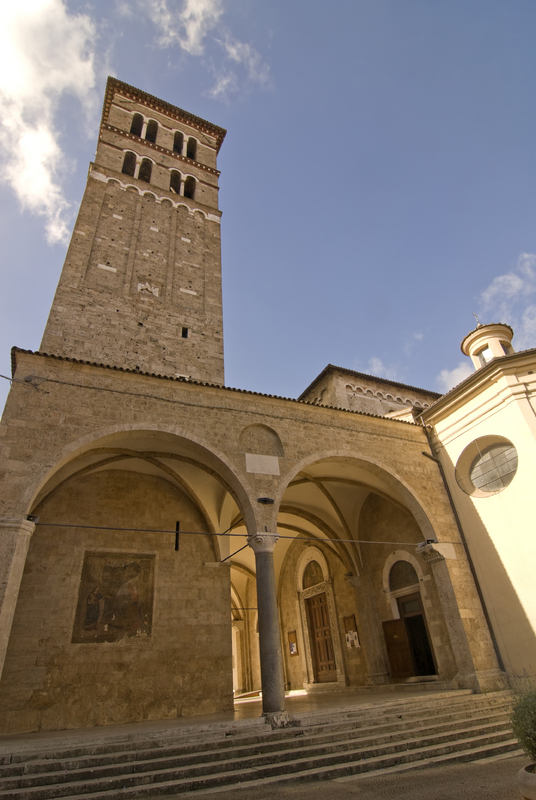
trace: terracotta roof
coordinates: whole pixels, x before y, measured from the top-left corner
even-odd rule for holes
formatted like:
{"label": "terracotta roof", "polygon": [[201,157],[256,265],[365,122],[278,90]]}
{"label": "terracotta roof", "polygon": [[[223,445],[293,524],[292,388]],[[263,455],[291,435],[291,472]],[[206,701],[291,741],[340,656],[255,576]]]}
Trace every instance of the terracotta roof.
{"label": "terracotta roof", "polygon": [[415,425],[415,423],[386,417],[369,413],[313,403],[304,400],[257,392],[200,381],[188,378],[152,373],[101,363],[72,358],[39,351],[33,351],[13,346],[11,350],[11,369],[13,378],[16,368],[16,357],[18,353],[54,359],[60,361],[107,369],[130,374],[170,381],[214,388],[248,395],[268,398],[301,404],[324,410],[332,410],[344,413],[384,420],[390,423]]}
{"label": "terracotta roof", "polygon": [[300,401],[326,374],[332,371],[338,371],[353,376],[368,380],[373,379],[383,384],[426,394],[431,397],[440,398],[441,394],[436,392],[400,383],[384,378],[340,367],[330,364],[328,364],[324,369],[299,396]]}

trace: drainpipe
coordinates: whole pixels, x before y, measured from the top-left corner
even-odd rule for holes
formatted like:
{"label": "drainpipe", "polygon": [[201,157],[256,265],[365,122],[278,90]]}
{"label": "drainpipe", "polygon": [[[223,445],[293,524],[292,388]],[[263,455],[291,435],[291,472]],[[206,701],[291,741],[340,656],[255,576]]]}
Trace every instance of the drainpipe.
{"label": "drainpipe", "polygon": [[483,611],[490,633],[491,638],[500,669],[505,673],[505,668],[485,601],[465,535],[445,474],[443,466],[440,460],[436,457],[428,427],[421,418],[421,423],[426,436],[431,453],[422,452],[422,455],[434,461],[437,465],[444,485],[457,527],[466,555],[470,569],[482,607]]}

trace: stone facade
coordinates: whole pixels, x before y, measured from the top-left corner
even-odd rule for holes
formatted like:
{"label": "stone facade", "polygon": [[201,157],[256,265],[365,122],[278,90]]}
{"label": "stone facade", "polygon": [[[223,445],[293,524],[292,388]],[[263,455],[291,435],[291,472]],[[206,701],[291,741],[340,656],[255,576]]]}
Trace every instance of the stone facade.
{"label": "stone facade", "polygon": [[[286,689],[394,686],[407,680],[438,680],[438,685],[486,691],[505,685],[455,516],[424,427],[414,420],[415,410],[433,404],[436,394],[330,367],[295,401],[222,387],[223,366],[216,156],[224,131],[114,80],[109,80],[99,146],[43,341],[43,352],[13,350],[13,383],[1,423],[0,563],[1,733],[56,729],[214,712],[232,708],[232,692],[262,691],[265,713],[282,713]],[[406,645],[406,673],[396,664],[386,631],[406,614],[414,638]],[[348,401],[348,385],[374,392],[373,409]],[[409,421],[386,417],[391,395]],[[149,183],[137,175],[149,153],[154,162]],[[136,155],[135,176],[122,172],[126,152]],[[171,191],[169,171],[181,170],[181,182]],[[394,585],[395,569],[410,578]],[[426,666],[419,662],[419,650],[426,650]]]}

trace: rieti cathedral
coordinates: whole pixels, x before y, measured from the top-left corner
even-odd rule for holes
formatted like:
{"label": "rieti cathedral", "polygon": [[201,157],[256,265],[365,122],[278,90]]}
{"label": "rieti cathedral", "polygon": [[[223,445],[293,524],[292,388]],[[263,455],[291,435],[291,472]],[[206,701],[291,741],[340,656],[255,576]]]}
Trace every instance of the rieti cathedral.
{"label": "rieti cathedral", "polygon": [[237,390],[224,385],[218,156],[225,130],[117,80],[108,79],[96,154],[40,348],[37,352],[12,348],[12,386],[1,423],[0,554],[0,734],[77,728],[212,713],[232,709],[234,694],[261,691],[265,715],[284,714],[286,691],[339,691],[349,689],[406,691],[426,685],[491,693],[536,675],[535,537],[533,476],[536,468],[536,350],[514,352],[511,327],[501,323],[478,325],[461,344],[476,370],[445,396],[330,365],[294,400]]}

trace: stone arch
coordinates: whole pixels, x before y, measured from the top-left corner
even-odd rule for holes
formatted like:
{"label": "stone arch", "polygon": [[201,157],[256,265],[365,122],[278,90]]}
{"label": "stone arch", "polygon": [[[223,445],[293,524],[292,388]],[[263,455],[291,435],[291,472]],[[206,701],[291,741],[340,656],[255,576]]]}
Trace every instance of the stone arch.
{"label": "stone arch", "polygon": [[395,592],[391,590],[389,581],[391,570],[398,561],[406,561],[412,566],[417,575],[419,586],[419,591],[424,579],[424,574],[422,566],[414,555],[405,550],[396,550],[388,556],[385,561],[382,576],[382,587],[384,592],[389,599],[394,619],[398,619],[400,615],[395,597],[400,596],[400,590]]}
{"label": "stone arch", "polygon": [[308,546],[300,555],[296,564],[296,575],[295,584],[298,590],[301,591],[303,587],[303,577],[306,568],[311,561],[315,561],[318,562],[323,572],[323,578],[325,582],[330,576],[330,572],[326,558],[320,549],[314,546]]}
{"label": "stone arch", "polygon": [[399,502],[412,514],[423,535],[423,540],[438,541],[435,532],[422,502],[414,491],[401,477],[390,470],[382,463],[375,459],[349,456],[348,451],[337,451],[315,452],[292,466],[283,476],[274,498],[276,510],[280,506],[283,496],[292,480],[301,472],[317,462],[344,459],[346,463],[362,467],[385,484],[386,491],[376,488],[370,490],[383,497],[393,502]]}
{"label": "stone arch", "polygon": [[142,426],[124,425],[114,425],[86,435],[65,445],[33,480],[29,481],[21,500],[20,517],[25,518],[41,498],[46,487],[54,485],[54,479],[60,477],[59,472],[73,465],[76,460],[100,447],[145,434],[165,438],[177,447],[178,451],[186,446],[198,454],[200,468],[205,468],[231,495],[242,513],[245,525],[249,529],[255,529],[255,519],[251,501],[246,490],[237,476],[237,470],[227,457],[201,438],[184,431],[163,426],[146,424]]}
{"label": "stone arch", "polygon": [[391,570],[395,563],[399,561],[408,561],[415,570],[417,574],[419,582],[423,582],[424,576],[422,566],[416,557],[406,550],[396,550],[388,556],[385,561],[382,576],[382,586],[385,593],[390,593],[389,578]]}

